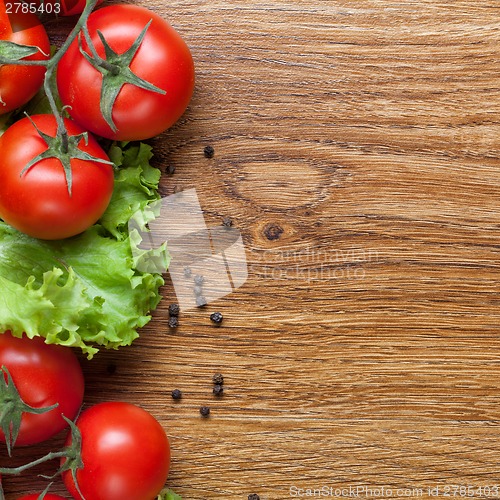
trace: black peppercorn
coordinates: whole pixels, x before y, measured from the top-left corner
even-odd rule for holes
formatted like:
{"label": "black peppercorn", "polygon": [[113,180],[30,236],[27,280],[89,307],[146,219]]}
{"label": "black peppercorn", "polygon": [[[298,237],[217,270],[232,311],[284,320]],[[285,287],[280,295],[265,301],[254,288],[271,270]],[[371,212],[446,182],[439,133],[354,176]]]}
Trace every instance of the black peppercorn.
{"label": "black peppercorn", "polygon": [[169,164],[165,169],[166,174],[171,175],[173,175],[175,173],[176,169],[175,165]]}
{"label": "black peppercorn", "polygon": [[220,385],[222,386],[224,382],[224,378],[222,374],[220,373],[218,373],[213,375],[212,380],[215,385]]}
{"label": "black peppercorn", "polygon": [[179,325],[178,317],[174,316],[170,316],[168,322],[168,326],[171,328],[177,328]]}
{"label": "black peppercorn", "polygon": [[248,500],[260,500],[260,498],[258,494],[252,494],[248,495]]}
{"label": "black peppercorn", "polygon": [[178,389],[174,389],[171,394],[172,398],[175,400],[180,400],[182,397],[182,392]]}
{"label": "black peppercorn", "polygon": [[169,305],[168,311],[170,316],[174,316],[175,317],[179,315],[180,309],[179,305],[177,303],[173,303]]}
{"label": "black peppercorn", "polygon": [[216,384],[218,385],[214,385],[213,392],[214,395],[218,397],[222,396],[223,394],[223,387],[224,386]]}
{"label": "black peppercorn", "polygon": [[210,315],[210,320],[217,325],[219,325],[221,324],[223,320],[223,316],[222,313],[218,312],[215,312]]}
{"label": "black peppercorn", "polygon": [[184,269],[184,276],[187,278],[191,277],[192,273],[191,268],[190,269],[187,265]]}
{"label": "black peppercorn", "polygon": [[206,418],[207,417],[210,415],[210,408],[207,406],[203,406],[199,408],[201,409],[199,410],[201,415]]}
{"label": "black peppercorn", "polygon": [[207,158],[213,158],[215,151],[213,147],[209,145],[206,145],[204,149],[204,156]]}
{"label": "black peppercorn", "polygon": [[232,226],[233,225],[233,221],[232,221],[231,217],[224,217],[222,221],[222,224],[223,226],[228,228]]}
{"label": "black peppercorn", "polygon": [[201,275],[196,275],[194,279],[195,284],[200,286],[202,285],[204,281],[204,277]]}

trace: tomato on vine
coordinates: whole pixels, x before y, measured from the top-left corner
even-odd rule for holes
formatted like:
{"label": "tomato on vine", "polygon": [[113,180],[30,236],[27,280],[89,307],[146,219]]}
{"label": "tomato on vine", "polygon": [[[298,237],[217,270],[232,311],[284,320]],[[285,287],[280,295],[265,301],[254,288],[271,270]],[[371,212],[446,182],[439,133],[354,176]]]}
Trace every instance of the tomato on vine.
{"label": "tomato on vine", "polygon": [[73,42],[60,61],[57,72],[57,84],[61,99],[71,116],[86,129],[100,136],[116,140],[143,140],[158,135],[175,123],[186,110],[194,89],[194,65],[190,51],[183,39],[164,19],[146,8],[134,5],[119,4],[98,9],[89,16],[87,25]]}
{"label": "tomato on vine", "polygon": [[50,54],[50,45],[46,30],[34,14],[20,12],[7,14],[3,0],[0,4],[0,41],[4,42],[0,47],[0,114],[4,114],[14,110],[28,102],[42,86],[46,69],[43,65],[25,65],[7,64],[7,60],[12,61],[48,61]]}
{"label": "tomato on vine", "polygon": [[88,135],[79,125],[68,119],[63,120],[68,134],[66,152],[62,151],[62,140],[57,133],[57,119],[52,115],[36,115],[30,118],[24,118],[14,123],[0,138],[0,218],[17,229],[35,238],[48,239],[61,239],[79,234],[96,222],[104,212],[112,196],[114,181],[113,168],[107,155],[94,138]]}
{"label": "tomato on vine", "polygon": [[[75,423],[81,435],[81,453],[82,467],[76,470],[75,474],[81,495],[76,488],[72,470],[63,471],[63,480],[68,490],[75,499],[81,500],[82,496],[87,500],[140,500],[156,498],[163,487],[168,476],[170,461],[170,448],[168,439],[161,425],[150,413],[139,407],[125,402],[108,402],[95,405],[82,412]],[[67,443],[70,444],[75,433],[71,433]],[[63,467],[66,459],[62,459]]]}
{"label": "tomato on vine", "polygon": [[71,419],[75,418],[82,404],[84,391],[84,380],[82,370],[77,358],[71,349],[63,346],[46,344],[41,336],[31,339],[24,335],[20,338],[12,336],[10,332],[5,332],[0,335],[0,405],[2,409],[2,415],[0,419],[0,440],[5,441],[9,449],[12,445],[23,446],[36,444],[45,441],[56,434],[68,425],[61,415]]}

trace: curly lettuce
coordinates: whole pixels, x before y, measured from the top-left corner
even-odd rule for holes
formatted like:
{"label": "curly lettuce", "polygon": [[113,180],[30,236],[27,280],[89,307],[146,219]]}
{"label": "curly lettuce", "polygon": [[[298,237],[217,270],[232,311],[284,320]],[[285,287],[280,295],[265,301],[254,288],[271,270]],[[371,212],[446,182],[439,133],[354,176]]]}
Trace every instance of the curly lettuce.
{"label": "curly lettuce", "polygon": [[157,497],[157,500],[182,500],[181,496],[177,494],[172,490],[167,488],[167,489],[162,490]]}
{"label": "curly lettuce", "polygon": [[[128,223],[132,216],[147,223],[148,206],[159,199],[158,189],[160,171],[150,165],[151,147],[142,144],[113,144],[109,154],[116,166],[114,193],[108,208],[99,222],[80,235],[65,240],[49,241],[34,239],[16,230],[0,220],[0,331],[10,330],[17,337],[25,332],[30,337],[43,336],[47,343],[78,347],[91,359],[101,347],[114,349],[131,344],[138,336],[137,330],[150,321],[152,311],[160,301],[159,287],[164,283],[161,273],[138,271],[134,255],[135,235],[129,232]],[[155,259],[162,258],[162,269],[168,268],[169,257],[166,247],[155,251]]]}

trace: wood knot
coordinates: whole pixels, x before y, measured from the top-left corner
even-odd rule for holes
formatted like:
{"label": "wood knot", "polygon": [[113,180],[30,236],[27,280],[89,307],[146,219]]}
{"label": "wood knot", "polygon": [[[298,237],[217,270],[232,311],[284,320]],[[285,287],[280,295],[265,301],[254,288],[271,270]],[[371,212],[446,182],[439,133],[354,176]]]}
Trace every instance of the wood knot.
{"label": "wood knot", "polygon": [[274,223],[271,223],[266,225],[263,231],[264,234],[266,238],[270,241],[276,240],[280,238],[284,231],[284,229],[280,226],[279,225]]}

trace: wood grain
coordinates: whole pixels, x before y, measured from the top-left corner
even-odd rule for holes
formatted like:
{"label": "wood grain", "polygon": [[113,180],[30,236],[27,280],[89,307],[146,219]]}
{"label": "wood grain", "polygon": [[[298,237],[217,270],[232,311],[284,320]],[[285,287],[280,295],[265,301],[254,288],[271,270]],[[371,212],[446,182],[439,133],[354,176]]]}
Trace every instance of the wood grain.
{"label": "wood grain", "polygon": [[[500,87],[499,83],[500,5],[497,1],[383,0],[186,1],[136,1],[163,14],[190,44],[197,67],[197,87],[189,109],[177,125],[153,142],[158,167],[176,166],[176,173],[162,177],[162,193],[166,195],[180,189],[196,188],[208,226],[217,226],[228,215],[244,236],[250,277],[242,288],[206,308],[181,314],[179,329],[169,331],[167,306],[176,299],[168,276],[161,305],[133,347],[99,354],[91,363],[82,360],[87,378],[86,405],[114,398],[138,403],[156,415],[170,435],[173,455],[169,485],[187,500],[243,499],[253,492],[268,500],[289,499],[300,488],[320,489],[357,487],[386,488],[378,497],[403,496],[430,496],[427,488],[455,485],[498,486],[500,365],[500,163]],[[42,484],[40,478],[6,479],[9,497]],[[213,397],[211,376],[220,370],[225,376],[225,394],[220,400]],[[220,329],[210,324],[209,313],[220,309],[225,319]],[[498,490],[474,490],[474,498],[498,498]],[[197,409],[206,403],[212,408],[210,419],[201,418]],[[185,395],[179,403],[171,400],[170,391],[178,387]],[[60,35],[68,22],[52,23],[53,36]],[[210,143],[216,150],[213,159],[204,158],[203,148]]]}

